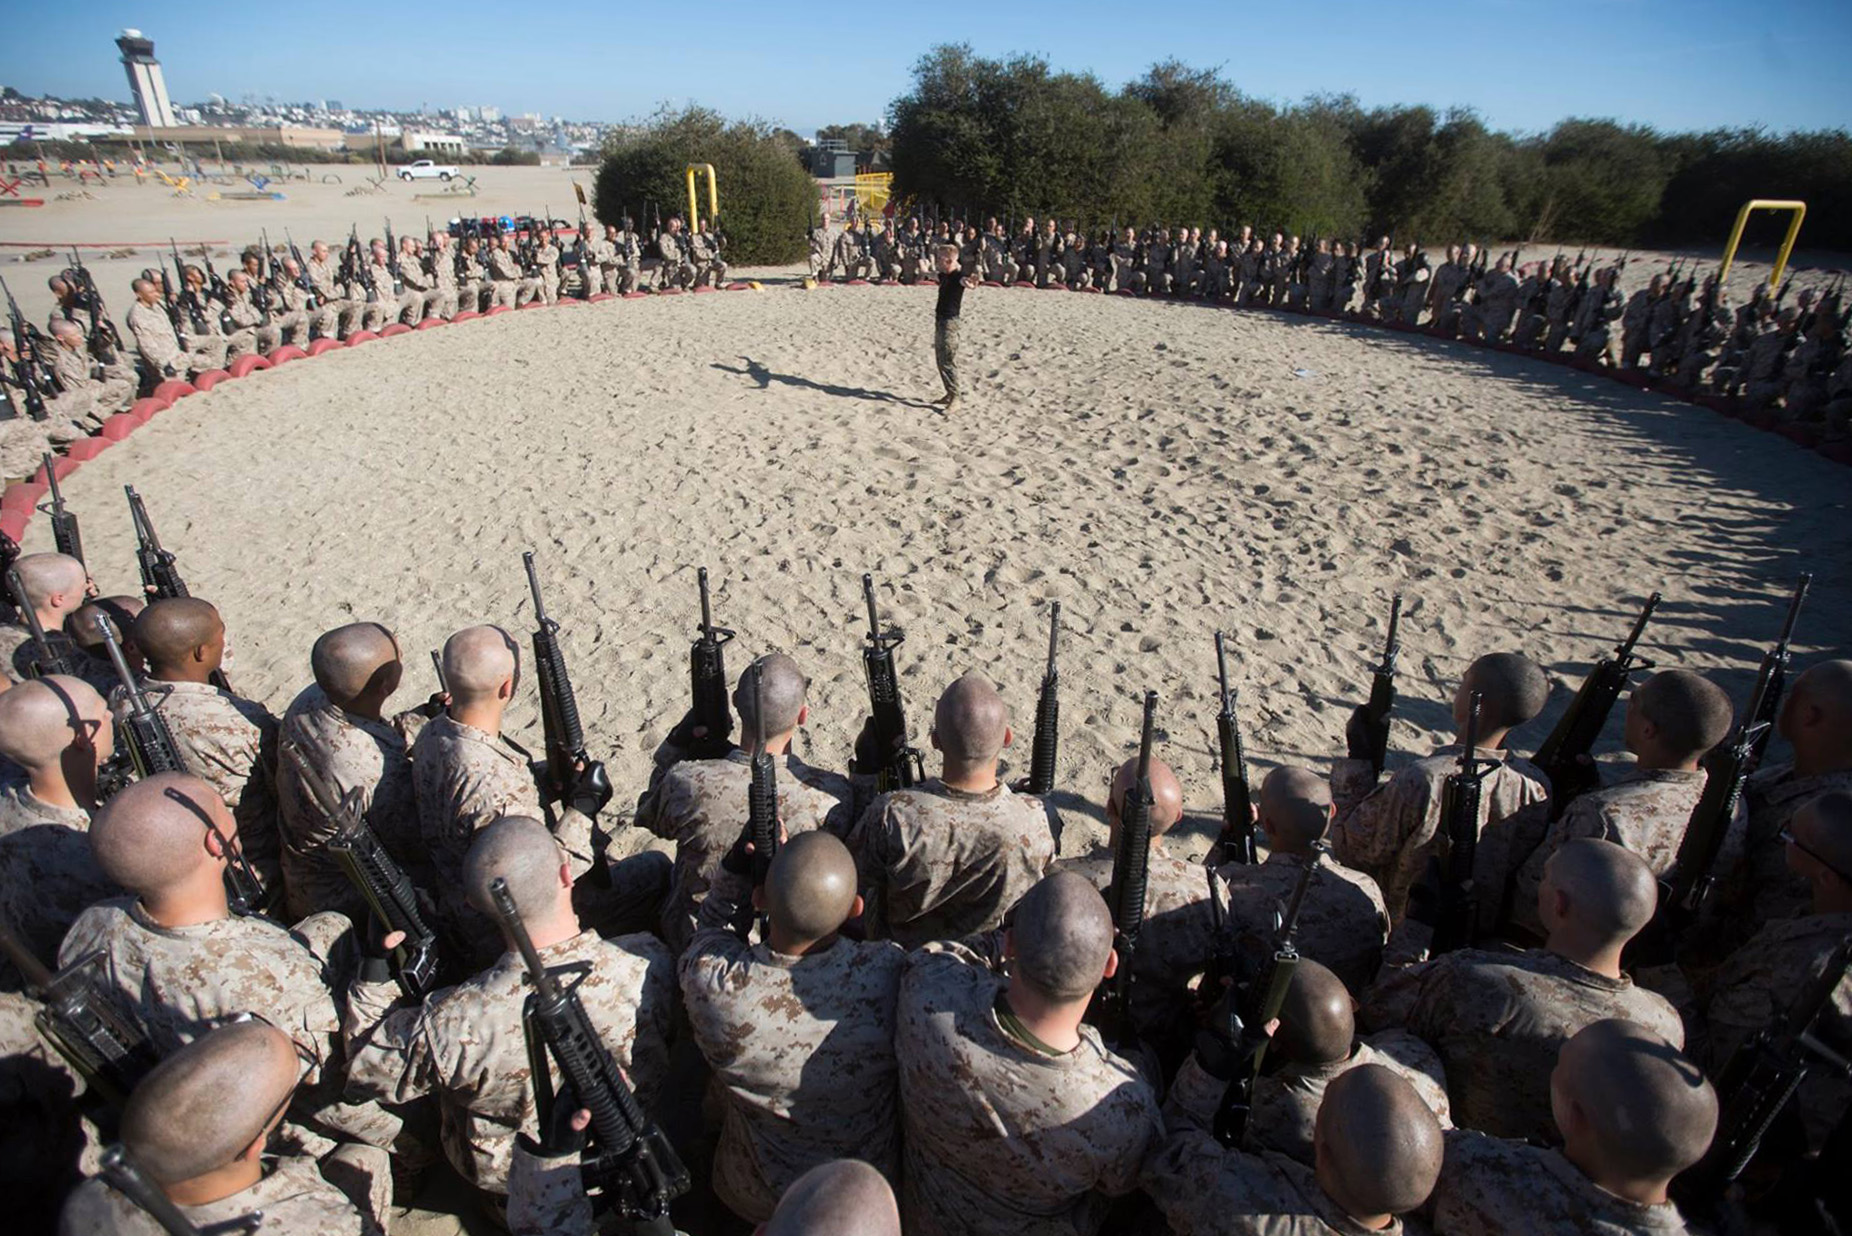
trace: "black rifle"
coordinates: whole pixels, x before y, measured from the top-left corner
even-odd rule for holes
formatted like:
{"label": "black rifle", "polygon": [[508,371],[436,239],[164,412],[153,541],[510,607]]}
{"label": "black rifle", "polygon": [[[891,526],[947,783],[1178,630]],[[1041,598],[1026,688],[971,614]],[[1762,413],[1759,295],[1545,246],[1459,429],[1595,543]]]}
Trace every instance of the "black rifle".
{"label": "black rifle", "polygon": [[49,516],[56,552],[83,562],[82,542],[77,516],[66,509],[54,469],[52,456],[47,452],[42,455],[43,472],[49,486],[50,502],[39,506],[38,510]]}
{"label": "black rifle", "polygon": [[1252,799],[1237,720],[1238,694],[1228,683],[1224,633],[1217,631],[1215,637],[1220,703],[1217,719],[1217,730],[1224,802],[1222,831],[1204,863],[1212,870],[1226,861],[1252,865],[1257,862]]}
{"label": "black rifle", "polygon": [[186,280],[186,270],[175,241],[170,235],[170,244],[175,268],[174,277],[177,287],[176,295],[179,306],[185,310],[192,334],[205,335],[209,333],[209,325],[204,313],[205,307],[203,301]]}
{"label": "black rifle", "polygon": [[871,705],[872,732],[877,762],[877,788],[880,792],[909,787],[924,779],[923,754],[908,745],[904,710],[896,675],[893,652],[904,640],[904,632],[898,628],[882,629],[879,622],[872,575],[864,574],[863,589],[869,624],[869,634],[862,652]]}
{"label": "black rifle", "polygon": [[[99,614],[95,621],[107,654],[125,694],[128,710],[116,722],[137,779],[163,773],[186,773],[190,772],[168,725],[130,669],[109,619]],[[227,863],[224,879],[230,908],[241,917],[264,912],[274,900],[274,893],[266,889],[239,847],[233,846],[204,812],[197,812],[208,831],[220,841]]]}
{"label": "black rifle", "polygon": [[392,292],[395,297],[404,291],[404,285],[399,255],[389,218],[384,222],[387,260],[387,268],[392,277]]}
{"label": "black rifle", "polygon": [[1551,784],[1550,819],[1559,818],[1573,797],[1599,786],[1599,777],[1592,765],[1584,762],[1601,733],[1631,673],[1651,668],[1654,663],[1633,653],[1662,596],[1653,591],[1625,639],[1616,648],[1613,656],[1600,660],[1590,672],[1561,718],[1537,751],[1533,761],[1548,775]]}
{"label": "black rifle", "polygon": [[[161,289],[161,300],[163,308],[177,337],[185,333],[187,329],[182,317],[177,295],[173,288],[168,275],[165,262],[157,256]],[[171,375],[174,371],[170,365],[166,371]]]}
{"label": "black rifle", "polygon": [[[8,315],[17,353],[13,364],[14,384],[21,389],[28,416],[35,421],[45,421],[49,415],[45,400],[60,393],[57,385],[48,375],[39,352],[37,334],[24,318],[4,279],[0,277],[0,291],[4,291],[8,304]],[[6,401],[0,397],[0,409],[7,409]]]}
{"label": "black rifle", "polygon": [[1503,764],[1500,760],[1478,758],[1476,751],[1483,697],[1476,690],[1471,696],[1458,770],[1445,779],[1437,831],[1440,884],[1435,908],[1430,956],[1436,956],[1471,945],[1477,940],[1480,897],[1474,875],[1483,781]]}
{"label": "black rifle", "polygon": [[1270,951],[1259,974],[1246,988],[1246,999],[1240,999],[1231,987],[1210,1017],[1220,1024],[1219,1033],[1236,1044],[1236,1071],[1225,1090],[1212,1124],[1212,1133],[1224,1147],[1241,1147],[1245,1142],[1255,1083],[1264,1063],[1269,1037],[1267,1025],[1278,1017],[1300,960],[1296,945],[1296,929],[1309,888],[1330,846],[1323,839],[1313,842],[1287,906],[1279,916]]}
{"label": "black rifle", "polygon": [[1136,1036],[1130,1005],[1134,961],[1145,915],[1151,840],[1151,817],[1155,802],[1150,776],[1157,692],[1145,691],[1137,773],[1121,804],[1119,834],[1113,857],[1113,873],[1106,900],[1113,919],[1118,964],[1112,979],[1103,980],[1095,994],[1094,1020],[1111,1046],[1131,1045]]}
{"label": "black rifle", "polygon": [[44,677],[48,675],[76,675],[76,670],[70,658],[53,647],[29,598],[16,565],[8,568],[6,575],[7,588],[20,618],[27,626],[33,648],[32,657],[33,677]]}
{"label": "black rifle", "polygon": [[1058,721],[1059,715],[1057,653],[1060,611],[1060,601],[1051,602],[1049,644],[1045,673],[1038,697],[1034,734],[1027,791],[1032,795],[1046,796],[1054,790],[1059,734]]}
{"label": "black rifle", "polygon": [[118,1110],[128,1095],[158,1061],[158,1055],[143,1030],[116,1005],[102,975],[104,956],[95,952],[54,974],[0,921],[0,948],[20,973],[27,991],[44,1006],[35,1014],[35,1025],[43,1036],[76,1071],[106,1106]]}
{"label": "black rifle", "polygon": [[1390,717],[1395,698],[1394,678],[1400,649],[1399,638],[1399,622],[1402,606],[1402,594],[1396,593],[1393,598],[1382,659],[1373,669],[1371,692],[1366,708],[1368,755],[1374,774],[1380,777],[1386,761],[1390,728]]}
{"label": "black rifle", "polygon": [[549,796],[564,806],[573,806],[589,817],[597,814],[613,793],[604,765],[588,757],[576,699],[558,637],[559,624],[546,614],[531,550],[522,555],[534,605],[537,626],[532,638],[542,715]]}
{"label": "black rifle", "polygon": [[[130,1159],[121,1145],[112,1145],[105,1150],[100,1160],[99,1175],[110,1187],[147,1215],[169,1236],[205,1236],[161,1189],[148,1179]],[[255,1211],[228,1224],[214,1224],[211,1230],[214,1236],[235,1231],[255,1233],[263,1223],[262,1211]]]}
{"label": "black rifle", "polygon": [[314,283],[307,270],[307,262],[286,229],[286,243],[291,257],[297,265],[298,271],[295,280],[299,288],[310,296],[309,307],[314,309],[320,302]]}
{"label": "black rifle", "polygon": [[82,262],[76,247],[72,246],[71,253],[72,261],[71,274],[75,276],[77,298],[81,306],[91,316],[91,328],[87,335],[88,342],[100,351],[116,352],[122,349],[121,336],[108,314],[103,298],[90,272]]}
{"label": "black rifle", "polygon": [[1749,700],[1730,735],[1702,759],[1708,775],[1699,799],[1690,816],[1671,868],[1661,877],[1658,903],[1654,918],[1633,943],[1626,960],[1650,965],[1670,960],[1684,929],[1695,919],[1714,885],[1713,869],[1742,796],[1744,786],[1766,747],[1778,710],[1788,659],[1788,646],[1811,575],[1803,574],[1797,583],[1779,641],[1764,658]]}
{"label": "black rifle", "polygon": [[425,923],[414,888],[404,871],[380,844],[372,828],[351,802],[343,798],[293,744],[283,750],[315,805],[335,827],[327,845],[386,933],[403,933],[405,938],[393,951],[394,977],[405,996],[419,1000],[435,987],[439,963],[437,934]]}
{"label": "black rifle", "polygon": [[1829,958],[1822,970],[1772,1026],[1765,1027],[1734,1051],[1717,1079],[1720,1109],[1716,1134],[1705,1157],[1678,1179],[1679,1192],[1710,1200],[1718,1199],[1729,1184],[1737,1179],[1757,1154],[1764,1136],[1810,1073],[1819,1070],[1852,1080],[1852,1062],[1821,1040],[1821,1020],[1835,1015],[1834,993],[1852,970],[1852,938],[1849,934]]}
{"label": "black rifle", "polygon": [[[751,862],[753,888],[763,888],[779,846],[775,760],[767,751],[761,683],[762,669],[760,663],[755,662],[747,668],[754,711],[754,721],[750,761],[751,776],[748,794],[747,832],[753,847]],[[753,913],[751,903],[748,899],[740,908],[736,928],[744,940],[749,934]],[[761,939],[768,938],[768,928],[761,918]]]}
{"label": "black rifle", "polygon": [[[137,559],[144,589],[150,600],[158,600],[190,597],[190,593],[177,569],[175,555],[162,546],[145,508],[144,502],[133,486],[124,486],[137,542]],[[213,670],[210,676],[211,684],[222,690],[230,691],[230,684],[222,670]]]}
{"label": "black rifle", "polygon": [[575,992],[560,987],[542,962],[504,880],[498,876],[489,885],[497,920],[521,953],[534,988],[524,1010],[524,1025],[540,1127],[550,1127],[555,1099],[549,1053],[570,1086],[574,1101],[591,1113],[591,1144],[581,1168],[589,1190],[595,1188],[637,1236],[674,1236],[668,1204],[691,1187],[690,1175],[659,1127],[645,1115],[623,1074],[588,1017]]}
{"label": "black rifle", "polygon": [[727,697],[724,645],[734,638],[734,631],[713,626],[707,568],[701,567],[697,573],[701,615],[699,633],[690,650],[691,712],[694,725],[705,729],[705,736],[697,742],[694,758],[721,758],[731,749],[732,718]]}

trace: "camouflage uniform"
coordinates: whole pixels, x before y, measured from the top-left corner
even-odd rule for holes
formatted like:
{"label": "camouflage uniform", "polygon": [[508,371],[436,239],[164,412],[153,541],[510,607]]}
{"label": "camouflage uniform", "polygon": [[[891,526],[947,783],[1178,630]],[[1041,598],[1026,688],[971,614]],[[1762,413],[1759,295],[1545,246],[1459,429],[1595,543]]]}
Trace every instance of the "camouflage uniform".
{"label": "camouflage uniform", "polygon": [[1540,937],[1545,933],[1536,907],[1545,863],[1564,842],[1581,838],[1595,838],[1619,844],[1641,858],[1656,877],[1668,874],[1708,776],[1703,770],[1631,770],[1612,785],[1580,795],[1571,802],[1558,820],[1550,824],[1543,840],[1519,868],[1511,899],[1511,920]]}
{"label": "camouflage uniform", "polygon": [[1744,796],[1749,820],[1744,854],[1751,903],[1746,907],[1745,937],[1770,921],[1803,913],[1810,907],[1810,894],[1805,882],[1786,867],[1786,846],[1779,834],[1789,827],[1797,810],[1812,799],[1830,791],[1852,792],[1852,768],[1797,778],[1791,763],[1767,767],[1748,780]]}
{"label": "camouflage uniform", "polygon": [[[1169,1220],[1169,1231],[1181,1236],[1360,1236],[1367,1231],[1325,1194],[1309,1167],[1277,1153],[1252,1154],[1224,1147],[1211,1133],[1214,1115],[1227,1084],[1211,1076],[1192,1058],[1177,1076],[1164,1111],[1168,1137],[1147,1163],[1140,1183]],[[1405,1230],[1398,1219],[1375,1232],[1398,1236]]]}
{"label": "camouflage uniform", "polygon": [[1449,1236],[1682,1236],[1688,1229],[1673,1204],[1646,1205],[1630,1202],[1599,1188],[1559,1151],[1461,1130],[1448,1133],[1442,1170],[1431,1201],[1434,1231]]}
{"label": "camouflage uniform", "polygon": [[895,1007],[906,954],[892,942],[860,942],[841,937],[823,951],[796,958],[741,941],[728,924],[751,890],[745,877],[720,870],[700,910],[701,926],[681,963],[681,988],[694,1039],[726,1094],[724,1118],[711,1179],[717,1196],[740,1217],[756,1223],[768,1220],[784,1191],[808,1169],[836,1158],[862,1158],[895,1180],[899,1156],[894,1045]]}
{"label": "camouflage uniform", "polygon": [[[412,767],[403,732],[393,724],[348,713],[333,704],[319,686],[309,686],[290,705],[281,724],[281,741],[301,754],[343,798],[358,792],[354,804],[384,847],[404,865],[417,869],[422,857],[413,791]],[[289,917],[296,918],[319,909],[335,909],[360,922],[367,905],[326,847],[334,827],[307,792],[293,766],[285,760],[280,767],[277,794],[280,810],[281,854]]]}
{"label": "camouflage uniform", "polygon": [[[1257,1149],[1277,1152],[1310,1167],[1314,1162],[1314,1133],[1317,1114],[1328,1086],[1341,1074],[1368,1063],[1384,1066],[1408,1081],[1437,1117],[1443,1129],[1452,1127],[1445,1070],[1438,1056],[1426,1042],[1406,1031],[1388,1030],[1355,1042],[1351,1055],[1345,1060],[1304,1066],[1292,1062],[1263,1073],[1255,1082],[1248,1135]],[[1174,1089],[1184,1087],[1181,1075]]]}
{"label": "camouflage uniform", "polygon": [[[521,1017],[531,982],[519,954],[509,951],[483,972],[457,986],[433,992],[422,1004],[397,1004],[399,989],[394,982],[356,982],[350,989],[345,1024],[350,1091],[402,1103],[432,1091],[438,1094],[443,1143],[450,1162],[466,1180],[492,1193],[505,1193],[516,1133],[537,1134],[537,1117]],[[589,931],[538,950],[545,966],[575,992],[604,1045],[632,1083],[645,1110],[650,1108],[668,1070],[668,1035],[674,999],[673,963],[666,949],[650,936],[636,935],[606,940]]]}
{"label": "camouflage uniform", "polygon": [[586,1191],[580,1156],[574,1152],[543,1158],[517,1142],[509,1168],[506,1218],[510,1236],[594,1236],[597,1229],[591,1203]]}
{"label": "camouflage uniform", "polygon": [[[1330,778],[1338,813],[1331,831],[1334,855],[1339,861],[1371,875],[1380,886],[1393,925],[1401,925],[1410,888],[1421,879],[1435,850],[1446,776],[1457,771],[1461,747],[1450,744],[1396,773],[1387,783],[1376,785],[1367,760],[1338,759]],[[1479,748],[1476,756],[1500,763],[1483,782],[1474,869],[1476,887],[1486,891],[1478,905],[1480,931],[1490,932],[1500,917],[1502,893],[1516,867],[1540,841],[1547,823],[1548,779],[1538,767],[1508,751]]]}
{"label": "camouflage uniform", "polygon": [[[0,787],[0,921],[8,925],[41,961],[55,956],[65,934],[81,913],[96,901],[119,895],[123,891],[107,878],[97,863],[88,839],[89,815],[81,809],[57,807],[41,802],[23,784]],[[12,972],[11,962],[0,957],[0,975]]]}
{"label": "camouflage uniform", "polygon": [[[639,803],[634,823],[677,845],[673,885],[662,914],[661,934],[676,953],[686,948],[694,932],[696,914],[724,855],[737,841],[746,822],[751,775],[749,754],[737,749],[721,760],[691,760],[674,763]],[[775,768],[779,819],[790,836],[821,828],[843,837],[852,821],[853,788],[845,777],[809,766],[788,752]]]}
{"label": "camouflage uniform", "polygon": [[1095,1029],[1082,1025],[1077,1048],[1054,1056],[1035,1049],[1005,1030],[1000,1018],[1002,982],[961,946],[934,944],[910,956],[902,982],[896,1039],[904,1126],[901,1217],[908,1236],[1092,1236],[1103,1221],[1106,1199],[1135,1189],[1141,1167],[1163,1135],[1156,1094],[1134,1067],[1105,1049]]}
{"label": "camouflage uniform", "polygon": [[1549,1079],[1561,1046],[1583,1027],[1604,1018],[1620,1017],[1640,1024],[1682,1050],[1684,1027],[1674,1007],[1658,994],[1636,986],[1628,977],[1604,977],[1548,950],[1496,952],[1468,948],[1399,971],[1381,980],[1363,1006],[1361,1020],[1370,1029],[1402,1026],[1435,1046],[1444,1064],[1456,1123],[1503,1137],[1551,1139],[1556,1133],[1551,1112]]}
{"label": "camouflage uniform", "polygon": [[[1820,976],[1828,959],[1852,932],[1852,913],[1808,915],[1768,923],[1749,943],[1729,957],[1708,983],[1709,997],[1705,1011],[1709,1032],[1712,1076],[1716,1076],[1739,1046],[1786,1014],[1806,989]],[[1852,1086],[1823,1069],[1810,1069],[1798,1094],[1798,1109],[1816,1150],[1852,1101]],[[1817,1032],[1820,1039],[1842,1055],[1852,1051],[1852,979],[1841,979],[1833,997],[1833,1011],[1823,1018]]]}
{"label": "camouflage uniform", "polygon": [[1016,794],[1002,783],[981,794],[953,789],[936,777],[917,786],[883,795],[867,807],[848,842],[857,859],[861,887],[867,902],[865,921],[869,937],[894,939],[910,949],[931,940],[964,938],[998,927],[1008,909],[1042,877],[1054,860],[1054,846],[1041,800]]}
{"label": "camouflage uniform", "polygon": [[[1296,931],[1299,953],[1331,968],[1354,994],[1364,991],[1377,974],[1388,933],[1389,919],[1382,894],[1374,880],[1325,856],[1308,888]],[[1225,863],[1216,873],[1224,883],[1232,932],[1237,940],[1271,941],[1276,916],[1289,902],[1307,860],[1297,855],[1276,852],[1257,865]]]}
{"label": "camouflage uniform", "polygon": [[[16,681],[39,676],[36,646],[27,627],[10,623],[0,623],[0,668]],[[88,657],[63,630],[52,629],[46,631],[46,641],[55,656],[62,656],[68,663],[84,668]],[[36,457],[34,467],[39,466]]]}
{"label": "camouflage uniform", "polygon": [[9,1230],[24,1233],[53,1231],[61,1198],[81,1180],[82,1160],[100,1153],[76,1102],[82,1084],[77,1074],[42,1036],[33,1021],[42,1006],[26,995],[3,989],[7,984],[0,981],[0,1130],[4,1130],[5,1155],[0,1172],[9,1185]]}
{"label": "camouflage uniform", "polygon": [[[413,779],[420,835],[432,866],[439,919],[455,943],[482,965],[501,953],[500,932],[488,917],[466,904],[463,877],[464,861],[476,831],[509,814],[546,820],[527,755],[502,736],[493,735],[454,720],[446,714],[426,724],[412,748]],[[592,867],[591,822],[575,809],[562,810],[555,832],[574,880]]]}
{"label": "camouflage uniform", "polygon": [[[362,1213],[346,1195],[322,1178],[313,1159],[289,1157],[276,1161],[257,1184],[230,1197],[196,1206],[179,1206],[180,1212],[199,1230],[227,1228],[254,1212],[261,1212],[264,1236],[379,1236],[383,1229],[370,1217]],[[97,1177],[83,1183],[66,1202],[59,1224],[60,1236],[163,1236],[164,1229],[149,1215]]]}
{"label": "camouflage uniform", "polygon": [[[186,770],[206,781],[225,803],[237,822],[240,848],[269,889],[280,879],[280,842],[278,837],[275,774],[277,763],[277,721],[264,706],[208,684],[145,679],[143,686],[170,729]],[[130,710],[127,694],[118,687],[109,698],[119,727]]]}
{"label": "camouflage uniform", "polygon": [[[1208,898],[1209,875],[1205,867],[1171,854],[1161,838],[1152,847],[1148,868],[1144,923],[1133,962],[1131,1017],[1141,1039],[1155,1044],[1189,1029],[1193,1000],[1188,984],[1205,970],[1216,951],[1213,911]],[[1097,853],[1059,865],[1084,875],[1105,895],[1112,878],[1112,854]]]}

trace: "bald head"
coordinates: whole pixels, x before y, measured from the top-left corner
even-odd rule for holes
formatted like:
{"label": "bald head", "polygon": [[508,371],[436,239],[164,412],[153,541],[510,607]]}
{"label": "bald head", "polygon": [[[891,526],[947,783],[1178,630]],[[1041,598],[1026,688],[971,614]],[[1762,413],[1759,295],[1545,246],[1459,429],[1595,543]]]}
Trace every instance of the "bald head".
{"label": "bald head", "polygon": [[[1154,838],[1167,832],[1180,821],[1183,811],[1183,790],[1179,779],[1169,766],[1154,756],[1150,763],[1148,772],[1154,803],[1151,815],[1151,833]],[[1137,776],[1138,760],[1134,758],[1124,763],[1116,770],[1110,790],[1108,809],[1112,821],[1122,820],[1126,795],[1131,791]]]}
{"label": "bald head", "polygon": [[562,897],[570,899],[570,885],[562,883],[561,869],[566,861],[557,841],[542,822],[525,816],[502,817],[475,833],[464,863],[464,886],[469,905],[486,914],[492,914],[494,904],[489,887],[497,877],[505,880],[517,911],[526,919],[555,913]]}
{"label": "bald head", "polygon": [[102,697],[82,679],[60,675],[53,675],[22,682],[0,694],[0,754],[30,773],[59,766],[69,749],[93,746],[108,712]]}
{"label": "bald head", "polygon": [[87,578],[83,564],[76,559],[59,553],[36,553],[21,556],[15,564],[28,603],[44,620],[47,615],[54,615],[53,620],[46,623],[49,628],[61,625],[63,615],[71,612],[83,604]]}
{"label": "bald head", "polygon": [[[133,622],[147,607],[146,599],[129,596],[110,596],[87,602],[74,612],[69,622],[70,634],[74,642],[94,655],[103,656],[103,640],[97,626],[97,618],[105,619],[119,644],[132,644]],[[132,668],[136,658],[129,657]]]}
{"label": "bald head", "polygon": [[147,659],[152,673],[158,678],[171,679],[190,667],[216,668],[223,648],[224,625],[215,607],[202,599],[187,597],[157,600],[150,604],[135,618],[132,629],[135,642]]}
{"label": "bald head", "polygon": [[874,1167],[858,1159],[834,1160],[810,1169],[789,1186],[763,1230],[764,1236],[900,1236],[901,1228],[895,1197],[886,1179]]}
{"label": "bald head", "polygon": [[1100,981],[1113,946],[1113,923],[1102,896],[1087,879],[1075,872],[1063,871],[1046,876],[1019,901],[1011,931],[1013,954],[1012,979],[1048,1000],[1066,1002],[1084,999]]}
{"label": "bald head", "polygon": [[1852,660],[1832,660],[1813,665],[1795,678],[1780,715],[1780,732],[1794,745],[1797,766],[1806,766],[1816,773],[1852,766]]}
{"label": "bald head", "polygon": [[1639,712],[1639,745],[1652,747],[1652,754],[1680,763],[1703,754],[1722,740],[1731,726],[1733,711],[1728,696],[1713,683],[1698,674],[1683,670],[1667,670],[1653,675],[1634,691],[1630,709]]}
{"label": "bald head", "polygon": [[1806,864],[1819,867],[1839,885],[1839,901],[1852,892],[1852,794],[1838,791],[1820,795],[1803,804],[1794,814],[1790,827],[1802,861],[1795,864],[1799,870],[1808,871]]}
{"label": "bald head", "polygon": [[969,763],[980,763],[996,759],[1004,747],[1008,730],[1007,710],[994,686],[980,674],[971,671],[945,689],[935,708],[933,735],[937,746],[948,758]]}
{"label": "bald head", "polygon": [[97,813],[90,827],[91,844],[99,864],[112,881],[145,898],[168,892],[194,876],[205,864],[217,868],[221,860],[208,849],[208,822],[228,839],[236,835],[236,824],[221,799],[204,780],[184,774],[162,773],[136,781],[114,795]]}
{"label": "bald head", "polygon": [[1331,820],[1332,796],[1328,780],[1306,769],[1283,766],[1269,773],[1262,784],[1258,809],[1263,826],[1279,852],[1305,854],[1324,834]]}
{"label": "bald head", "polygon": [[311,671],[317,685],[337,707],[345,707],[365,695],[375,694],[382,700],[395,690],[402,672],[399,650],[391,632],[378,622],[358,622],[338,627],[324,633],[316,640],[311,652]]}
{"label": "bald head", "polygon": [[[1548,681],[1542,669],[1530,659],[1514,653],[1497,653],[1479,657],[1468,669],[1463,679],[1462,698],[1478,691],[1482,695],[1481,732],[1507,729],[1523,724],[1537,715],[1547,701],[1549,692]],[[1463,710],[1459,719],[1464,722]]]}
{"label": "bald head", "polygon": [[[792,658],[782,653],[773,653],[755,660],[741,676],[733,696],[734,705],[742,727],[741,745],[751,745],[756,738],[775,739],[795,730],[805,706],[808,681]],[[764,710],[764,725],[760,724],[758,709],[761,705]],[[754,670],[757,677],[757,703],[754,697]]]}
{"label": "bald head", "polygon": [[1658,887],[1651,871],[1640,857],[1612,842],[1590,838],[1578,838],[1563,843],[1546,861],[1540,894],[1543,922],[1551,925],[1560,915],[1593,946],[1616,947],[1631,939],[1651,919],[1657,906]]}
{"label": "bald head", "polygon": [[795,943],[809,944],[832,934],[851,914],[857,895],[857,875],[854,860],[845,844],[831,833],[819,830],[799,834],[781,846],[773,859],[765,882],[766,911],[774,925]]}
{"label": "bald head", "polygon": [[171,1185],[201,1177],[235,1162],[254,1144],[264,1139],[273,1120],[279,1117],[298,1080],[298,1061],[289,1037],[261,1020],[223,1025],[166,1057],[138,1084],[126,1102],[121,1121],[121,1141],[130,1158],[156,1185]]}
{"label": "bald head", "polygon": [[1345,1071],[1330,1083],[1319,1108],[1314,1135],[1316,1171],[1320,1187],[1350,1215],[1357,1217],[1407,1213],[1424,1203],[1435,1187],[1443,1157],[1443,1136],[1437,1118],[1408,1082],[1383,1065],[1367,1064]]}
{"label": "bald head", "polygon": [[483,702],[497,697],[503,685],[512,681],[518,665],[518,647],[506,631],[496,626],[484,625],[460,630],[446,641],[442,654],[445,682],[454,702],[465,705]]}
{"label": "bald head", "polygon": [[1349,1058],[1355,1034],[1353,1000],[1346,986],[1330,969],[1309,958],[1302,958],[1295,968],[1279,1013],[1280,1024],[1272,1043],[1284,1059],[1304,1065],[1328,1064]]}
{"label": "bald head", "polygon": [[1605,1019],[1583,1028],[1562,1047],[1552,1079],[1552,1107],[1571,1157],[1595,1174],[1637,1180],[1667,1180],[1700,1159],[1709,1146],[1717,1124],[1718,1102],[1714,1090],[1696,1065],[1646,1028],[1621,1019]]}

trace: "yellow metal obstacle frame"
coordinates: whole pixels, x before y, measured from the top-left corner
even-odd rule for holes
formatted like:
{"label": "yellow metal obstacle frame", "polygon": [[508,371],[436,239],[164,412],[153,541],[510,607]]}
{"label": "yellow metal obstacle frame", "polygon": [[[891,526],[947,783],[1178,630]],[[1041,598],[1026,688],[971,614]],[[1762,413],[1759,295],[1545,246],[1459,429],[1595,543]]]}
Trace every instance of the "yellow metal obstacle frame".
{"label": "yellow metal obstacle frame", "polygon": [[714,167],[708,163],[687,165],[686,178],[689,213],[687,221],[688,226],[692,231],[697,225],[697,220],[703,217],[699,214],[696,181],[697,173],[705,173],[707,185],[709,208],[706,217],[710,222],[718,216],[717,178]]}
{"label": "yellow metal obstacle frame", "polygon": [[891,192],[893,173],[856,173],[855,178],[855,194],[860,210],[867,214],[880,214],[887,205]]}
{"label": "yellow metal obstacle frame", "polygon": [[1806,214],[1806,203],[1796,200],[1751,199],[1741,208],[1723,254],[1719,275],[1719,285],[1725,282],[1751,211],[1764,210],[1790,212],[1792,216],[1787,232],[1776,259],[1769,281],[1771,291],[1777,289]]}

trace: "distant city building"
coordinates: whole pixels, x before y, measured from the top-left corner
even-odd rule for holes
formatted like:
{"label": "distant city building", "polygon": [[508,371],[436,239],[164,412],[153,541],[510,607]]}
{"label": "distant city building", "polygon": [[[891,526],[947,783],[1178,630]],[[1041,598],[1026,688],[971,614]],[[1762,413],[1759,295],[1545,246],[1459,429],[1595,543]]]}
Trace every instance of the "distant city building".
{"label": "distant city building", "polygon": [[345,110],[342,102],[337,99],[329,99],[324,105],[324,110],[332,112],[339,112]]}
{"label": "distant city building", "polygon": [[406,132],[401,139],[402,148],[409,153],[440,154],[450,156],[461,156],[467,153],[467,144],[460,135],[424,132]]}
{"label": "distant city building", "polygon": [[483,106],[478,113],[480,121],[487,123],[499,123],[502,119],[502,113],[500,109],[495,107]]}
{"label": "distant city building", "polygon": [[154,44],[138,30],[124,29],[116,41],[143,124],[150,128],[173,128],[177,123],[165,85],[162,70],[154,55]]}

